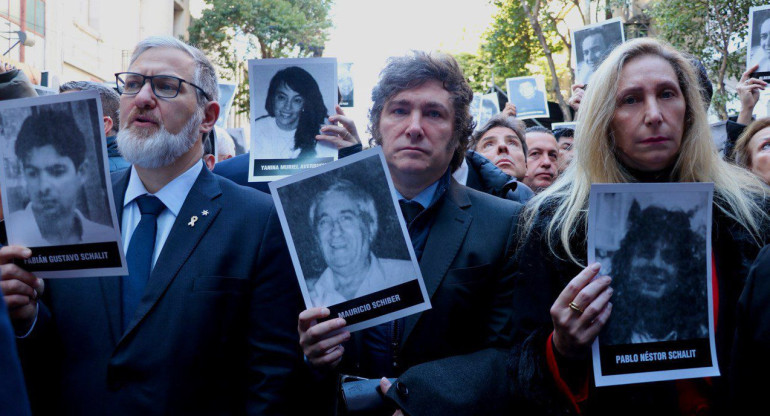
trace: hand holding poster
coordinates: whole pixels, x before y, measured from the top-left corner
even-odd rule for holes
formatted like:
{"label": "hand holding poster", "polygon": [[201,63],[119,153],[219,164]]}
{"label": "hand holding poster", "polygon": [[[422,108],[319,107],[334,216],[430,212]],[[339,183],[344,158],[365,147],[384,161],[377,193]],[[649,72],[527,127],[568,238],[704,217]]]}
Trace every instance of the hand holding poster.
{"label": "hand holding poster", "polygon": [[713,183],[671,183],[667,184],[595,184],[591,186],[588,239],[588,261],[602,263],[600,274],[612,276],[613,305],[610,317],[592,348],[594,373],[597,386],[624,384],[714,376],[719,375],[715,348],[711,278],[711,218]]}
{"label": "hand holding poster", "polygon": [[21,262],[20,266],[41,278],[127,275],[127,270],[120,237],[107,161],[106,142],[102,125],[101,101],[96,91],[67,94],[0,102],[0,149],[4,168],[0,174],[3,208],[8,244],[30,247],[33,256]]}
{"label": "hand holding poster", "polygon": [[347,321],[346,331],[355,331],[430,309],[430,302],[405,224],[400,214],[393,186],[381,148],[378,147],[308,171],[269,184],[289,248],[305,303],[307,308],[326,306],[331,312],[329,319],[340,317]]}
{"label": "hand holding poster", "polygon": [[306,58],[302,59],[271,59],[249,60],[251,122],[251,148],[249,182],[266,182],[282,178],[292,174],[336,160],[338,154],[336,147],[327,143],[317,142],[315,138],[320,132],[320,127],[328,122],[328,116],[334,114],[337,101],[337,64],[335,58]]}

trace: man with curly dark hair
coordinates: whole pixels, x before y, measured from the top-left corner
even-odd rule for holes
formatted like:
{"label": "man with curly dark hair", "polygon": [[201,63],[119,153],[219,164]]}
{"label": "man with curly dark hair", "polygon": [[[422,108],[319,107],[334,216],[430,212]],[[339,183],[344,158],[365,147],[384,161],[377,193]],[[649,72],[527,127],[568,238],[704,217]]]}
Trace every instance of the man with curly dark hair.
{"label": "man with curly dark hair", "polygon": [[473,371],[485,365],[496,371],[505,371],[505,365],[490,366],[496,353],[507,349],[509,338],[509,318],[512,311],[513,269],[511,254],[516,244],[516,227],[520,204],[473,190],[457,183],[451,174],[462,163],[474,123],[469,112],[472,92],[455,60],[450,55],[415,52],[407,56],[390,59],[372,93],[373,105],[370,113],[371,131],[375,143],[382,147],[432,306],[430,310],[351,334],[342,318],[329,316],[329,308],[317,307],[303,311],[299,316],[300,343],[309,365],[328,374],[345,373],[372,379],[384,377],[398,378],[394,385],[384,379],[379,384],[391,402],[409,414],[499,414],[500,402],[480,400],[491,390],[507,388],[502,385],[488,385],[489,373]]}

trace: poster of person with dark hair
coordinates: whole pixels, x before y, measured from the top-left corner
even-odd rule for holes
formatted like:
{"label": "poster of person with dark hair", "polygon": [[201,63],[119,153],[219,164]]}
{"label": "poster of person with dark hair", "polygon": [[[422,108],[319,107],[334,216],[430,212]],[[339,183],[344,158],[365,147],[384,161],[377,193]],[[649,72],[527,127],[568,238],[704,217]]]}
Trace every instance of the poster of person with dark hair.
{"label": "poster of person with dark hair", "polygon": [[548,118],[550,114],[546,98],[545,81],[543,76],[527,76],[506,79],[509,101],[513,103],[516,107],[516,117],[520,119],[543,118]]}
{"label": "poster of person with dark hair", "polygon": [[340,317],[345,319],[351,332],[430,309],[430,302],[406,226],[401,215],[395,192],[381,148],[377,147],[346,158],[269,184],[295,268],[306,307],[328,307],[331,313],[328,319]]}
{"label": "poster of person with dark hair", "polygon": [[294,59],[269,59],[249,60],[249,78],[251,127],[249,182],[267,182],[285,177],[336,160],[338,152],[335,146],[317,141],[321,126],[328,123],[328,116],[334,114],[338,96],[336,58],[298,58]]}
{"label": "poster of person with dark hair", "polygon": [[618,45],[625,41],[625,36],[623,28],[623,24],[620,18],[617,18],[604,21],[596,24],[588,25],[576,30],[572,31],[572,44],[573,62],[575,62],[575,84],[588,84],[590,77],[603,61],[608,54]]}
{"label": "poster of person with dark hair", "polygon": [[595,379],[598,386],[715,376],[719,375],[714,344],[710,251],[713,184],[697,183],[669,184],[592,184],[589,204],[588,263],[601,263],[600,275],[612,276],[612,312],[593,347],[593,360]]}
{"label": "poster of person with dark hair", "polygon": [[758,68],[752,76],[766,81],[770,79],[770,5],[751,7],[749,11],[749,26],[747,46],[747,69],[748,69],[758,64]]}
{"label": "poster of person with dark hair", "polygon": [[102,127],[101,101],[96,91],[74,93],[0,102],[0,151],[3,168],[0,177],[4,232],[8,244],[29,247],[33,253],[30,258],[22,261],[22,267],[42,278],[127,275],[127,270],[116,214],[106,154],[106,141]]}

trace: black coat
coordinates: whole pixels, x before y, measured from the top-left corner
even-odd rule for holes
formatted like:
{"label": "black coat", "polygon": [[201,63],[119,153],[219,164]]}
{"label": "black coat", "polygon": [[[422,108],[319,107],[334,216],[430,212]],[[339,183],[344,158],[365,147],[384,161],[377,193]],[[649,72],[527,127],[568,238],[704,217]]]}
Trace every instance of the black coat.
{"label": "black coat", "polygon": [[[549,309],[568,282],[583,269],[567,259],[564,249],[557,248],[558,258],[550,250],[544,236],[546,226],[552,215],[552,210],[547,207],[536,221],[533,231],[524,242],[517,255],[518,265],[514,295],[513,337],[514,347],[509,361],[510,385],[518,409],[524,410],[524,414],[573,414],[575,409],[557,387],[546,361],[546,342],[553,329]],[[712,409],[724,409],[727,393],[726,385],[737,301],[743,287],[751,263],[759,251],[759,247],[747,231],[714,207],[712,230],[712,247],[718,280],[719,310],[716,338],[718,361],[722,377],[712,377],[713,386],[700,378],[689,384],[700,390],[702,395],[712,398]],[[660,416],[679,413],[679,382],[661,382],[594,388],[590,379],[589,399],[582,406],[583,414],[589,415],[632,414]],[[562,357],[557,357],[562,377],[576,387],[590,375],[590,356],[580,361],[570,361]],[[586,259],[586,230],[581,226],[572,241],[572,251],[584,264]],[[558,237],[554,236],[557,247],[559,243]]]}
{"label": "black coat", "polygon": [[770,372],[770,244],[762,249],[750,271],[746,285],[739,301],[736,326],[736,335],[733,350],[731,380],[731,390],[732,406],[738,414],[749,414],[759,409],[766,408],[765,397],[768,385],[767,379]]}

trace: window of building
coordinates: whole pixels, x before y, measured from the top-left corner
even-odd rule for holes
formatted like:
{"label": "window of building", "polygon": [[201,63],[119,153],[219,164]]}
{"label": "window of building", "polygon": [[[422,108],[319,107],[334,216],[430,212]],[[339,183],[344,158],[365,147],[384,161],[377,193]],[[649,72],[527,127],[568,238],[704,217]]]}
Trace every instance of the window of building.
{"label": "window of building", "polygon": [[45,0],[26,0],[26,8],[25,12],[26,16],[25,20],[27,28],[27,30],[34,32],[42,36],[45,36]]}

